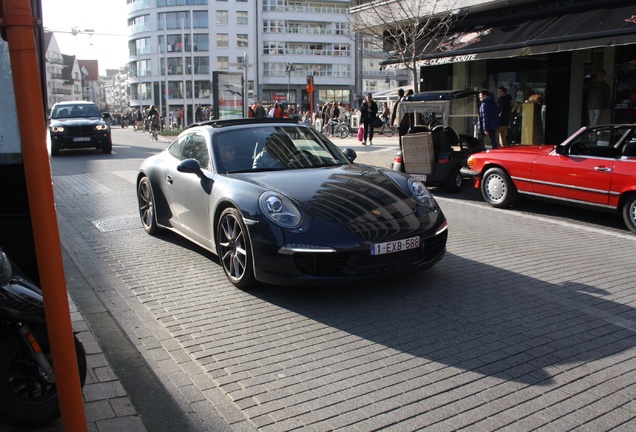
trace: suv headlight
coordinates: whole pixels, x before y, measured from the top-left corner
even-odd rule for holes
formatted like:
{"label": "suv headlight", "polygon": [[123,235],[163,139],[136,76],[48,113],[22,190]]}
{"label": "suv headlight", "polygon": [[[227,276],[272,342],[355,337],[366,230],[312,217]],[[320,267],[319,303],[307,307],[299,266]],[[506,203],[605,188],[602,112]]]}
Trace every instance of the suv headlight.
{"label": "suv headlight", "polygon": [[263,214],[272,222],[284,228],[296,228],[301,225],[302,219],[301,214],[297,207],[287,198],[276,192],[269,191],[262,194],[259,198],[259,206]]}
{"label": "suv headlight", "polygon": [[62,132],[64,131],[64,127],[62,126],[51,126],[51,131],[57,133]]}
{"label": "suv headlight", "polygon": [[99,124],[100,125],[96,125],[96,129],[99,131],[108,130],[108,126],[104,124],[103,125]]}

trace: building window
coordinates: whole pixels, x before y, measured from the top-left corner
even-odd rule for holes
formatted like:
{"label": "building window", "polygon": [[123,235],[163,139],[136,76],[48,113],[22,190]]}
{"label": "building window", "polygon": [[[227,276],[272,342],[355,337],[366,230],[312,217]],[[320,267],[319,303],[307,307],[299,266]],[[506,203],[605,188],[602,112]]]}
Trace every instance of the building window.
{"label": "building window", "polygon": [[217,58],[217,70],[225,70],[229,69],[229,57],[225,56],[220,56],[218,57]]}
{"label": "building window", "polygon": [[220,10],[222,11],[216,11],[216,25],[228,25],[228,11],[224,11]]}
{"label": "building window", "polygon": [[152,94],[151,91],[151,84],[147,83],[141,83],[140,86],[139,97],[142,99],[150,99]]}
{"label": "building window", "polygon": [[207,74],[210,72],[209,63],[209,58],[207,57],[195,57],[194,60],[194,73],[197,74]]}
{"label": "building window", "polygon": [[208,13],[207,11],[204,11],[200,12],[193,12],[193,28],[208,28]]}
{"label": "building window", "polygon": [[244,11],[237,11],[236,14],[236,21],[237,25],[248,25],[248,12]]}
{"label": "building window", "polygon": [[142,60],[138,62],[139,77],[140,76],[151,76],[152,72],[151,67],[151,61],[149,60]]}
{"label": "building window", "polygon": [[181,52],[183,49],[185,52],[198,51],[209,51],[209,38],[207,34],[193,34],[193,45],[191,42],[191,37],[189,34],[185,34],[185,46],[182,42],[182,35],[167,35],[167,47],[164,45],[164,36],[159,36],[159,51],[164,54],[166,47],[168,52]]}
{"label": "building window", "polygon": [[200,98],[206,98],[210,97],[211,89],[211,85],[210,81],[195,81],[195,97]]}
{"label": "building window", "polygon": [[175,29],[180,29],[183,27],[184,29],[195,28],[208,28],[208,11],[194,11],[192,14],[192,24],[190,21],[190,12],[176,12],[162,13],[158,14],[158,29],[163,30],[165,25],[166,29],[170,30]]}
{"label": "building window", "polygon": [[160,7],[169,6],[192,5],[206,5],[208,4],[208,0],[157,0],[157,6]]}
{"label": "building window", "polygon": [[147,38],[142,38],[130,41],[129,42],[129,56],[136,56],[146,54],[151,54],[150,37],[145,37]]}
{"label": "building window", "polygon": [[266,54],[284,54],[284,51],[285,47],[284,42],[277,42],[272,41],[268,42],[264,42],[264,46],[263,53]]}
{"label": "building window", "polygon": [[228,34],[223,34],[217,33],[216,38],[217,36],[217,48],[228,48],[229,46],[229,38]]}
{"label": "building window", "polygon": [[334,44],[333,45],[333,55],[338,56],[349,56],[349,44],[343,43],[336,43]]}
{"label": "building window", "polygon": [[348,32],[348,23],[334,23],[334,34],[339,35],[346,35]]}
{"label": "building window", "polygon": [[283,33],[284,31],[285,25],[285,21],[281,20],[264,20],[263,24],[264,28],[263,29],[264,33]]}
{"label": "building window", "polygon": [[248,47],[248,35],[246,34],[237,34],[237,48],[243,48]]}

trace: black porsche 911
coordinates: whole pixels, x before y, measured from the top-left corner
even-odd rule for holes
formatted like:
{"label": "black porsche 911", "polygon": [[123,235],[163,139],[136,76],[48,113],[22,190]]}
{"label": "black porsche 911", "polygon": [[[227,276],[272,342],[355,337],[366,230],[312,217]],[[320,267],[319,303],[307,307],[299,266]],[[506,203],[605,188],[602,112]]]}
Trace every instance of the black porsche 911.
{"label": "black porsche 911", "polygon": [[352,163],[356,156],[352,149],[341,150],[314,129],[286,119],[238,119],[203,122],[190,126],[164,151],[145,160],[141,165],[137,181],[137,193],[140,217],[146,231],[152,235],[164,227],[217,254],[229,281],[241,289],[260,283],[276,285],[303,285],[359,281],[393,273],[404,273],[431,267],[444,256],[447,239],[447,222],[439,206],[423,184],[405,174],[387,169]]}

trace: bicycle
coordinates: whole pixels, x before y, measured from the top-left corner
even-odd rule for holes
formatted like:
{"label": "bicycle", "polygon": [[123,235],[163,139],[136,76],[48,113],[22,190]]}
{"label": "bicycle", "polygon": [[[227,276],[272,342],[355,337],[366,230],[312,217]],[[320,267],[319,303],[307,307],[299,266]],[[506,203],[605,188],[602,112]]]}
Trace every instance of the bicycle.
{"label": "bicycle", "polygon": [[338,128],[340,124],[340,123],[332,119],[330,119],[321,129],[321,133],[326,136],[328,137],[333,136],[340,136],[335,133]]}
{"label": "bicycle", "polygon": [[353,132],[352,129],[348,124],[343,122],[344,123],[341,123],[335,128],[334,135],[339,137],[343,139],[350,137]]}
{"label": "bicycle", "polygon": [[158,141],[158,127],[153,125],[151,128],[150,135],[151,140],[156,141]]}
{"label": "bicycle", "polygon": [[385,123],[380,127],[378,133],[387,137],[392,137],[396,132],[397,134],[397,128],[394,126],[389,125]]}

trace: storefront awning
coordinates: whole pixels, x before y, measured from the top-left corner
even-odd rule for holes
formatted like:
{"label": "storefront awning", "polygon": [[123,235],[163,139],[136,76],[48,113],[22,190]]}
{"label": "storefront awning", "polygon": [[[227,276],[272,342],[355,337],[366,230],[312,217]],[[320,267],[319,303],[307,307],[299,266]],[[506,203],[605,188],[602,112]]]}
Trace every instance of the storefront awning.
{"label": "storefront awning", "polygon": [[[424,41],[420,44],[423,53],[418,56],[418,66],[430,66],[478,60],[533,55],[598,47],[636,43],[636,6],[624,6],[616,8],[601,8],[589,11],[568,13],[556,16],[543,17],[512,24],[508,23],[497,26],[476,26],[449,33],[444,43]],[[404,68],[403,64],[394,58],[383,63],[382,68],[387,69]],[[456,28],[462,25],[462,21],[457,21]]]}

